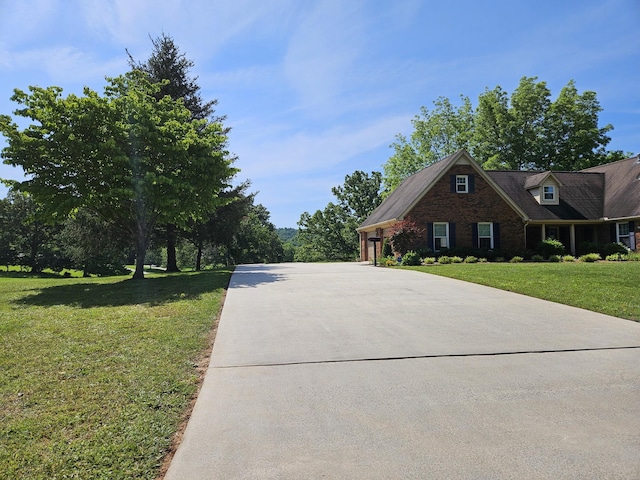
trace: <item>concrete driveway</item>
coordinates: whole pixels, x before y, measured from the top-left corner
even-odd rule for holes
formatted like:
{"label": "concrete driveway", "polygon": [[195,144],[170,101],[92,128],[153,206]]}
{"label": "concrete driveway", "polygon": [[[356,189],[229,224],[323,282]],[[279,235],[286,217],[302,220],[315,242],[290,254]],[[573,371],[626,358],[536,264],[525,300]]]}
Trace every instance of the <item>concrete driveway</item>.
{"label": "concrete driveway", "polygon": [[167,473],[166,480],[248,479],[640,479],[640,324],[481,286],[422,273],[353,264],[293,264],[240,266],[232,277],[207,375],[183,440]]}

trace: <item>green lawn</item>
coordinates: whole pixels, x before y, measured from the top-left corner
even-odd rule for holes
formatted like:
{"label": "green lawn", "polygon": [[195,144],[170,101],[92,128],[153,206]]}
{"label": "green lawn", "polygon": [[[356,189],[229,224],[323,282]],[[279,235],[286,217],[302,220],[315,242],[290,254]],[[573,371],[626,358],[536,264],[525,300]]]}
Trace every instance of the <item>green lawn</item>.
{"label": "green lawn", "polygon": [[131,281],[129,277],[95,278],[28,277],[18,273],[0,273],[0,479],[102,478],[107,479],[156,478],[171,441],[197,388],[200,373],[210,346],[211,336],[231,271],[219,270],[175,275],[153,275],[141,282]]}
{"label": "green lawn", "polygon": [[458,279],[524,294],[640,322],[640,262],[608,262],[588,263],[576,262],[572,263],[490,263],[433,265],[417,267],[401,267]]}

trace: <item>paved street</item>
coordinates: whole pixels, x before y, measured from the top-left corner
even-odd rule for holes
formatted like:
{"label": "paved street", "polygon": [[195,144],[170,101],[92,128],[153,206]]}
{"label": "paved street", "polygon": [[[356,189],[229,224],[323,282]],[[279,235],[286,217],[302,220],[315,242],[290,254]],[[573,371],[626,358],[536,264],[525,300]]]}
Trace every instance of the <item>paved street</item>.
{"label": "paved street", "polygon": [[421,273],[353,263],[336,264],[243,265],[234,272],[224,307],[207,375],[182,443],[166,476],[166,480],[213,479],[479,479],[635,479],[640,478],[640,324],[490,288]]}

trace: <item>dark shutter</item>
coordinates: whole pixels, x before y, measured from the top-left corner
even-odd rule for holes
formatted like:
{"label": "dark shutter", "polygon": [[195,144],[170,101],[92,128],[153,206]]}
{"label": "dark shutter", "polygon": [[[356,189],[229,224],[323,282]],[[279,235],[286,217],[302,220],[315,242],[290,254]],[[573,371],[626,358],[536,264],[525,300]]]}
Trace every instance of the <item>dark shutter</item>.
{"label": "dark shutter", "polygon": [[434,238],[433,231],[433,223],[429,222],[428,224],[427,222],[427,244],[430,249],[435,252]]}
{"label": "dark shutter", "polygon": [[474,175],[469,175],[468,178],[468,192],[470,193],[474,193],[475,189],[475,180]]}
{"label": "dark shutter", "polygon": [[456,235],[455,223],[451,222],[449,224],[449,234],[450,238],[449,245],[453,249],[456,245]]}
{"label": "dark shutter", "polygon": [[616,242],[617,240],[617,225],[615,222],[610,224],[610,241],[612,242]]}
{"label": "dark shutter", "polygon": [[478,223],[473,223],[472,226],[472,248],[479,248],[478,229]]}
{"label": "dark shutter", "polygon": [[494,249],[499,249],[500,247],[500,224],[496,222],[495,222],[491,225],[493,225],[493,231]]}
{"label": "dark shutter", "polygon": [[451,193],[456,193],[456,175],[450,175],[450,185]]}
{"label": "dark shutter", "polygon": [[635,234],[636,224],[635,226],[635,221],[629,221],[629,234],[632,236],[636,235]]}

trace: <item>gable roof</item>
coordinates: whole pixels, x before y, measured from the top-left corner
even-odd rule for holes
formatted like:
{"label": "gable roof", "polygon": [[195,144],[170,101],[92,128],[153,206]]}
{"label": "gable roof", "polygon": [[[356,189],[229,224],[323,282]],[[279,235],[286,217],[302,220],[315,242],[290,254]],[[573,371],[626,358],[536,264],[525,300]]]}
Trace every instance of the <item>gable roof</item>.
{"label": "gable roof", "polygon": [[542,172],[528,176],[524,186],[525,189],[529,190],[534,188],[539,187],[550,177],[555,180],[556,183],[562,186],[561,182],[558,179],[551,171]]}
{"label": "gable roof", "polygon": [[[525,221],[594,221],[609,219],[640,218],[640,156],[591,168],[576,172],[484,171],[466,151],[461,150],[427,167],[405,179],[372,213],[356,230],[362,231],[368,228],[386,226],[402,219],[446,172],[456,163],[464,161],[473,168],[515,209]],[[539,204],[529,190],[539,186],[551,176],[561,188],[557,205]]]}
{"label": "gable roof", "polygon": [[604,198],[604,209],[603,216],[612,219],[618,219],[640,217],[640,155],[627,159],[586,169],[581,172],[596,173],[604,174],[604,181],[606,186]]}
{"label": "gable roof", "polygon": [[[487,173],[520,207],[532,221],[591,220],[603,218],[604,190],[604,177],[599,173],[554,172],[553,175],[561,186],[558,205],[550,205],[540,204],[527,189],[542,177],[547,178],[549,172],[538,173],[527,171],[487,171]],[[530,180],[534,176],[534,181]]]}
{"label": "gable roof", "polygon": [[512,201],[465,150],[460,150],[455,153],[444,158],[430,165],[405,179],[365,220],[356,230],[360,231],[375,226],[384,226],[402,219],[430,189],[436,182],[442,178],[453,165],[462,162],[470,166],[490,184],[521,216],[525,217],[525,213]]}

